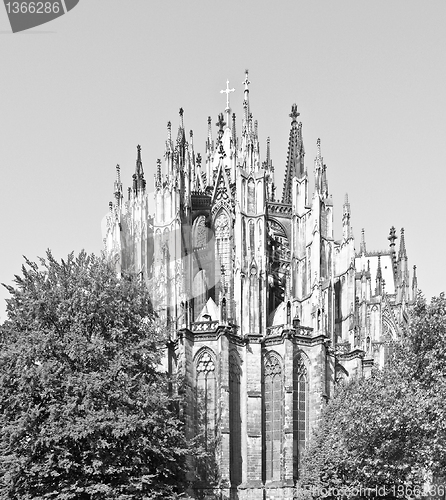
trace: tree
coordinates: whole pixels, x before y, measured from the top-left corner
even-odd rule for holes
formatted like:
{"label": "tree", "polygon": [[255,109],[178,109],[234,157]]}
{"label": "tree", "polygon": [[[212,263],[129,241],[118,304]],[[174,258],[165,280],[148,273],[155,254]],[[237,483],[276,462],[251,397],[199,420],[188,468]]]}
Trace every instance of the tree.
{"label": "tree", "polygon": [[410,496],[412,490],[419,491],[426,478],[426,472],[438,474],[446,469],[446,358],[444,347],[446,340],[446,301],[443,294],[428,305],[421,294],[414,306],[409,331],[395,346],[392,362],[380,370],[375,370],[371,377],[356,379],[338,387],[335,395],[324,410],[321,423],[313,438],[304,460],[300,483],[318,488],[343,488],[347,495],[358,496],[359,488],[370,488],[373,492],[380,488],[380,496],[389,496]]}
{"label": "tree", "polygon": [[11,296],[7,303],[8,320],[0,327],[0,423],[2,430],[0,438],[0,498],[29,499],[174,499],[184,486],[188,448],[176,410],[178,401],[169,393],[169,380],[159,367],[165,340],[156,328],[147,289],[138,278],[126,277],[118,280],[114,269],[103,259],[82,252],[76,257],[71,254],[59,264],[48,250],[46,259],[40,259],[40,265],[26,259],[20,276],[15,277],[15,287],[7,286]]}

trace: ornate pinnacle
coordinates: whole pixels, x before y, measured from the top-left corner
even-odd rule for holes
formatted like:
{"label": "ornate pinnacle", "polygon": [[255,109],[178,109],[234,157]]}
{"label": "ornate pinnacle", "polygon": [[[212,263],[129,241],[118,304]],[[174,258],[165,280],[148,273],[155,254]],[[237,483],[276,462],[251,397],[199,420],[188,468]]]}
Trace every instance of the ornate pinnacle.
{"label": "ornate pinnacle", "polygon": [[301,115],[300,114],[298,111],[297,104],[294,103],[292,106],[291,112],[289,116],[292,118],[292,124],[296,123],[297,121],[297,117]]}
{"label": "ornate pinnacle", "polygon": [[167,124],[168,136],[168,140],[170,143],[171,139],[171,123],[169,120]]}
{"label": "ornate pinnacle", "polygon": [[224,120],[223,113],[220,113],[218,117],[218,120],[216,124],[219,128],[221,133],[223,132],[223,129],[226,124],[226,122]]}
{"label": "ornate pinnacle", "polygon": [[180,122],[180,126],[179,124],[180,129],[184,129],[184,125],[183,118],[184,111],[183,108],[180,108],[179,110]]}
{"label": "ornate pinnacle", "polygon": [[245,72],[245,79],[242,83],[245,87],[245,91],[249,91],[248,85],[252,82],[249,81],[248,74],[248,69],[246,69]]}
{"label": "ornate pinnacle", "polygon": [[365,254],[366,252],[365,232],[364,228],[362,228],[361,233],[361,237],[360,248],[361,254]]}

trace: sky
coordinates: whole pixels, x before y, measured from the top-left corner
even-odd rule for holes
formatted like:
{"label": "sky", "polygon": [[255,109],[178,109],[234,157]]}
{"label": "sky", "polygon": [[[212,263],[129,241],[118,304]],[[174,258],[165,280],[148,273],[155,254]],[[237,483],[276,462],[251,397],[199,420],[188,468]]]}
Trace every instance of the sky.
{"label": "sky", "polygon": [[[24,255],[33,261],[50,249],[58,260],[82,249],[97,254],[103,249],[101,222],[112,199],[116,164],[120,164],[124,189],[130,185],[136,158],[136,146],[140,143],[147,185],[152,190],[157,158],[162,158],[169,119],[175,132],[179,124],[178,109],[183,107],[185,128],[194,130],[194,151],[204,153],[208,115],[215,124],[227,101],[221,93],[229,79],[231,106],[241,127],[244,70],[249,68],[251,112],[259,124],[261,155],[265,155],[267,137],[271,137],[271,155],[276,171],[277,192],[281,194],[289,133],[291,104],[298,104],[311,183],[317,138],[321,138],[321,147],[334,204],[335,238],[341,238],[342,203],[347,192],[351,206],[351,220],[358,250],[361,231],[364,227],[368,250],[387,250],[389,227],[404,228],[410,268],[417,264],[418,284],[428,299],[446,289],[444,198],[446,175],[446,6],[444,0],[417,1],[409,0],[267,1],[259,0],[191,1],[123,0],[83,0],[67,14],[28,31],[12,34],[5,9],[0,4],[0,189],[1,235],[0,282],[11,284],[15,273],[19,275]],[[0,289],[0,322],[6,318],[4,301],[9,292]]]}

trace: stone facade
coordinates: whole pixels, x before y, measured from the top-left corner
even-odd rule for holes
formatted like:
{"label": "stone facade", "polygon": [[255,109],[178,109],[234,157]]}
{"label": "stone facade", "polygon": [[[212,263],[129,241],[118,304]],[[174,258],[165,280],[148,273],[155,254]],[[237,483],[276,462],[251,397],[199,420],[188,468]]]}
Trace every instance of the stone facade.
{"label": "stone facade", "polygon": [[[391,343],[407,325],[407,308],[417,293],[415,270],[410,284],[403,229],[397,254],[395,228],[390,230],[388,251],[367,252],[363,231],[357,253],[350,223],[350,205],[346,196],[342,212],[342,238],[336,242],[333,233],[333,206],[319,139],[314,164],[314,186],[310,197],[301,124],[296,104],[292,106],[287,164],[281,200],[277,196],[268,138],[265,160],[261,161],[257,127],[250,109],[248,72],[244,83],[243,120],[239,137],[228,99],[225,113],[220,114],[214,141],[210,117],[204,156],[195,152],[192,132],[187,140],[181,110],[177,137],[174,142],[169,121],[163,166],[158,159],[154,195],[147,192],[139,146],[132,186],[125,201],[118,167],[104,241],[108,254],[115,259],[118,272],[141,273],[153,291],[153,304],[170,339],[165,367],[178,376],[178,389],[186,395],[184,413],[189,437],[198,436],[211,458],[191,463],[191,491],[196,498],[274,499],[291,498],[299,473],[300,456],[336,383],[344,378],[367,375],[373,365],[384,365]],[[155,214],[149,214],[149,196],[155,197]]]}

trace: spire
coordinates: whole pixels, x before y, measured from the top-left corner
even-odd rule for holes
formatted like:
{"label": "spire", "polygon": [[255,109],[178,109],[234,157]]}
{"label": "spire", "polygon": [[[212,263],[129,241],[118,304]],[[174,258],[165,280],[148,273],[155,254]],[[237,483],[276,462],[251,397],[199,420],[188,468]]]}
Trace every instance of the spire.
{"label": "spire", "polygon": [[222,137],[224,132],[224,127],[226,124],[226,122],[224,120],[223,112],[218,115],[218,120],[216,124],[219,128],[219,134],[218,132],[219,138],[220,141]]}
{"label": "spire", "polygon": [[169,120],[167,124],[168,136],[168,141],[170,144],[172,139],[171,132],[171,123]]}
{"label": "spire", "polygon": [[184,127],[184,123],[183,116],[184,112],[183,108],[180,108],[179,111],[180,122],[179,125],[177,140],[177,144],[184,146],[184,145],[186,141]]}
{"label": "spire", "polygon": [[161,160],[159,159],[157,159],[157,171],[155,177],[155,187],[160,187],[162,182],[161,171]]}
{"label": "spire", "polygon": [[146,180],[145,182],[141,156],[141,147],[139,144],[137,147],[137,157],[135,170],[135,174],[133,174],[133,190],[137,193],[144,190],[146,185]]}
{"label": "spire", "polygon": [[365,231],[362,227],[361,234],[360,251],[361,255],[365,255],[366,253],[366,248],[365,235]]}
{"label": "spire", "polygon": [[288,152],[282,201],[284,203],[291,203],[292,191],[292,179],[296,176],[300,178],[305,174],[304,167],[304,151],[302,139],[302,124],[297,122],[297,119],[300,115],[296,104],[293,104],[290,115],[288,115],[292,118],[289,140]]}
{"label": "spire", "polygon": [[237,145],[236,126],[236,115],[234,112],[232,115],[232,139],[234,148],[236,151]]}
{"label": "spire", "polygon": [[208,135],[206,143],[206,151],[210,153],[213,149],[212,130],[212,120],[210,116],[208,118]]}
{"label": "spire", "polygon": [[400,260],[402,258],[407,259],[407,257],[405,245],[404,228],[401,228],[401,235],[399,252],[398,256]]}
{"label": "spire", "polygon": [[342,219],[343,225],[343,240],[345,241],[351,237],[350,222],[350,218],[351,214],[350,209],[350,204],[348,199],[348,195],[346,192],[343,208],[343,215]]}
{"label": "spire", "polygon": [[415,264],[413,267],[413,271],[412,290],[412,299],[415,301],[417,297],[418,286],[417,281],[417,276],[416,271],[417,267]]}
{"label": "spire", "polygon": [[378,264],[376,278],[376,285],[375,294],[377,295],[381,295],[382,293],[382,278],[381,259],[381,255],[379,252],[378,257]]}
{"label": "spire", "polygon": [[135,173],[137,174],[138,178],[144,176],[142,165],[141,154],[141,147],[139,144],[137,147],[137,156]]}
{"label": "spire", "polygon": [[242,83],[244,86],[244,99],[249,105],[249,86],[251,82],[249,81],[248,74],[248,69],[246,69],[245,72],[245,78],[243,82]]}
{"label": "spire", "polygon": [[116,164],[116,179],[114,185],[114,193],[116,206],[120,206],[123,197],[122,192],[122,184],[120,176],[120,166]]}
{"label": "spire", "polygon": [[270,170],[271,166],[270,149],[270,137],[267,137],[267,142],[266,159],[266,164],[267,170]]}
{"label": "spire", "polygon": [[250,82],[248,76],[248,71],[246,68],[245,73],[245,79],[242,83],[244,86],[244,99],[243,103],[244,113],[244,121],[243,128],[244,130],[248,128],[249,112],[249,86]]}
{"label": "spire", "polygon": [[388,239],[390,242],[390,248],[393,266],[393,270],[395,277],[397,273],[397,263],[395,247],[395,241],[397,238],[396,234],[396,230],[394,226],[391,226],[389,234]]}
{"label": "spire", "polygon": [[321,153],[321,141],[318,137],[317,144],[317,154],[315,160],[315,186],[319,193],[325,197],[328,197],[328,184],[326,176],[326,165],[324,165],[323,160]]}

